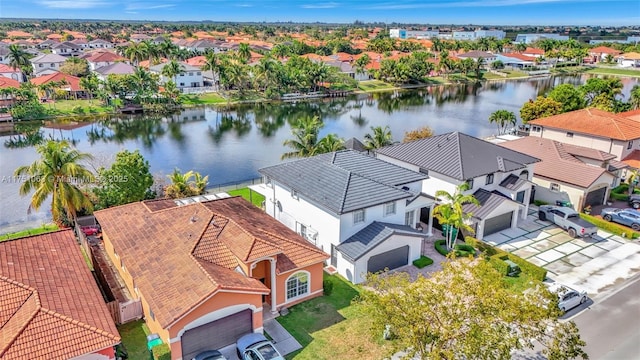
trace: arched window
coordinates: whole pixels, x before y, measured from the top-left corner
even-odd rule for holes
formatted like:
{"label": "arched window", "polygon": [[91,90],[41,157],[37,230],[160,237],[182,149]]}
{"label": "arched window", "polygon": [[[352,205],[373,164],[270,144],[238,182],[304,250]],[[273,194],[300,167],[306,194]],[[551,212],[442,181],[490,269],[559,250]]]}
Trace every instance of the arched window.
{"label": "arched window", "polygon": [[301,271],[291,275],[286,282],[286,299],[289,300],[299,297],[304,296],[308,294],[310,289],[309,288],[310,276],[309,272],[305,271]]}
{"label": "arched window", "polygon": [[523,179],[529,180],[528,179],[529,174],[528,170],[523,170],[520,174],[520,178]]}

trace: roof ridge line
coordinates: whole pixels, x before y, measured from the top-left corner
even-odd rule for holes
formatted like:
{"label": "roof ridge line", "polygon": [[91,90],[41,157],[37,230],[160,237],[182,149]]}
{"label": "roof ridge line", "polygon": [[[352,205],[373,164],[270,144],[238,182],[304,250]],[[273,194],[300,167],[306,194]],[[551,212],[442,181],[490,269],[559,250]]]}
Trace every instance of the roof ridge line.
{"label": "roof ridge line", "polygon": [[339,208],[339,212],[343,214],[344,210],[345,202],[347,193],[350,186],[352,175],[352,171],[343,169],[343,170],[347,171],[348,175],[345,187],[342,194]]}
{"label": "roof ridge line", "polygon": [[46,314],[51,315],[62,320],[72,324],[77,325],[85,329],[106,337],[113,340],[118,340],[122,339],[118,336],[117,336],[95,326],[90,325],[81,321],[62,314],[54,310],[48,309],[49,308],[40,307],[39,310]]}
{"label": "roof ridge line", "polygon": [[203,231],[201,233],[198,237],[198,239],[194,244],[189,252],[189,254],[193,254],[193,253],[196,249],[202,240],[204,236],[204,235],[211,224],[211,222],[215,216],[215,214],[205,206],[206,209],[210,211],[210,216],[208,220],[208,225],[204,227]]}
{"label": "roof ridge line", "polygon": [[258,230],[261,231],[269,235],[290,243],[298,244],[307,248],[310,250],[323,253],[323,251],[315,246],[312,245],[305,240],[303,243],[298,242],[274,233],[262,229]]}
{"label": "roof ridge line", "polygon": [[[27,321],[25,321],[23,325],[16,331],[14,336],[9,340],[4,348],[0,349],[0,358],[5,354],[17,339],[23,332],[33,320],[37,314],[41,309],[41,305],[38,292],[37,290],[33,290],[32,294],[28,297],[34,296],[34,300],[36,304],[35,310],[29,316]],[[27,302],[25,301],[21,306]],[[15,313],[11,316],[15,315]]]}

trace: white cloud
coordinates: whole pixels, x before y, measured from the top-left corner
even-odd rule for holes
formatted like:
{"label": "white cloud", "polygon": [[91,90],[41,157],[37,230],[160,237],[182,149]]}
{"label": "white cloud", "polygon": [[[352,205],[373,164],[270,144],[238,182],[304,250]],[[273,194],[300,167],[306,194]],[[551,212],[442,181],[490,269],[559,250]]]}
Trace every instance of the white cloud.
{"label": "white cloud", "polygon": [[384,3],[361,7],[364,9],[377,10],[390,10],[411,9],[434,8],[453,8],[476,7],[494,7],[515,6],[536,4],[549,3],[556,3],[599,2],[602,0],[469,0],[467,1],[443,1],[421,2],[408,1],[404,2]]}
{"label": "white cloud", "polygon": [[163,4],[141,3],[134,3],[136,2],[129,4],[126,6],[126,10],[149,10],[158,9],[171,8],[176,6],[176,4]]}
{"label": "white cloud", "polygon": [[309,9],[324,9],[335,8],[339,6],[339,4],[334,2],[328,2],[328,3],[308,4],[303,5],[299,6],[302,8]]}
{"label": "white cloud", "polygon": [[98,7],[107,5],[109,3],[101,0],[43,0],[38,3],[48,8],[71,9],[85,9]]}

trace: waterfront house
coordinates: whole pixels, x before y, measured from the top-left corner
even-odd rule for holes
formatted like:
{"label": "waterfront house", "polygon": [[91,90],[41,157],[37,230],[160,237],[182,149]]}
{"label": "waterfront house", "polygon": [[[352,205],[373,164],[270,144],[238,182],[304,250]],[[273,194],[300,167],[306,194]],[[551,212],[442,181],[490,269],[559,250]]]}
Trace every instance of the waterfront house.
{"label": "waterfront house", "polygon": [[34,69],[33,73],[36,76],[44,75],[59,71],[60,67],[66,60],[66,58],[60,55],[54,54],[43,54],[30,59],[30,61]]}
{"label": "waterfront house", "polygon": [[549,139],[529,136],[519,139],[500,143],[499,145],[509,149],[521,152],[542,160],[535,164],[532,181],[535,185],[535,199],[554,204],[557,200],[571,203],[575,209],[580,210],[587,206],[601,205],[605,203],[611,188],[619,185],[622,171],[627,165],[615,160],[616,156],[602,151],[580,146],[572,145]]}
{"label": "waterfront house", "polygon": [[522,56],[523,55],[536,58],[544,57],[545,53],[545,51],[541,49],[537,48],[534,48],[528,47],[522,52]]}
{"label": "waterfront house", "polygon": [[[29,80],[33,85],[37,86],[53,82],[64,83],[55,90],[62,90],[67,93],[66,98],[69,99],[76,99],[80,97],[84,96],[85,91],[80,85],[80,78],[67,74],[56,72],[46,75],[39,76]],[[49,91],[49,96],[51,93]]]}
{"label": "waterfront house", "polygon": [[105,81],[109,75],[129,75],[134,74],[136,69],[135,67],[124,62],[116,62],[112,64],[94,69],[94,72],[100,80]]}
{"label": "waterfront house", "polygon": [[477,62],[481,57],[484,60],[487,65],[497,60],[497,56],[494,54],[482,51],[477,51],[473,50],[475,51],[471,51],[464,53],[457,54],[457,58],[463,59],[470,58]]}
{"label": "waterfront house", "polygon": [[[364,281],[367,273],[396,268],[409,264],[421,255],[423,232],[417,229],[421,210],[429,212],[434,203],[434,199],[421,193],[421,182],[426,176],[418,172],[411,171],[353,150],[344,150],[288,162],[260,169],[260,173],[263,177],[264,183],[250,187],[265,196],[265,212],[306,239],[310,243],[331,254],[330,265],[351,282],[358,283]],[[428,224],[424,224],[424,232],[428,232]]]}
{"label": "waterfront house", "polygon": [[203,350],[221,348],[235,343],[238,338],[247,333],[263,331],[263,318],[265,312],[275,313],[281,309],[323,294],[323,263],[329,255],[321,251],[250,203],[239,197],[211,200],[202,197],[200,203],[192,198],[184,201],[160,200],[133,203],[94,212],[102,228],[104,248],[130,293],[140,299],[146,323],[152,333],[156,333],[170,346],[172,359],[190,359]]}
{"label": "waterfront house", "polygon": [[613,58],[614,57],[621,54],[621,51],[604,46],[599,46],[589,50],[589,57],[592,63],[596,63],[604,61],[610,54]]}
{"label": "waterfront house", "polygon": [[[465,211],[472,214],[471,225],[475,230],[475,236],[479,239],[501,230],[517,227],[518,221],[526,219],[529,207],[532,184],[533,166],[539,159],[459,132],[453,132],[411,142],[389,146],[375,150],[377,158],[426,175],[421,185],[421,192],[427,196],[435,197],[436,191],[443,190],[453,194],[459,185],[467,182],[469,189],[466,193],[474,195],[480,202],[480,206],[465,204]],[[422,222],[429,220],[433,214],[423,212],[420,218]]]}
{"label": "waterfront house", "polygon": [[4,360],[42,359],[115,360],[114,346],[120,343],[120,337],[100,291],[86,262],[72,230],[61,230],[53,232],[0,242],[0,358]]}
{"label": "waterfront house", "polygon": [[169,63],[167,62],[156,65],[150,66],[149,69],[152,72],[160,75],[160,80],[163,84],[170,80],[175,82],[178,89],[182,90],[186,89],[203,87],[204,79],[200,68],[180,62],[181,72],[174,78],[169,78],[162,74],[162,69]]}
{"label": "waterfront house", "polygon": [[625,67],[630,67],[639,68],[640,66],[640,53],[634,52],[628,52],[630,53],[625,53],[617,56],[617,61],[620,66]]}

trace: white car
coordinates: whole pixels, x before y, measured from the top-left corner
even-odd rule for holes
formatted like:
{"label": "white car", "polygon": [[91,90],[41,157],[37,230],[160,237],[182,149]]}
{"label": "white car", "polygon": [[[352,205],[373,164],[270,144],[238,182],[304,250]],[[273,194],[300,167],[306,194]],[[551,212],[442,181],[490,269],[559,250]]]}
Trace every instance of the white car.
{"label": "white car", "polygon": [[549,287],[549,291],[556,293],[559,298],[558,307],[564,312],[565,312],[587,301],[587,293],[584,291],[578,291],[571,288],[565,285],[558,284],[554,284]]}

